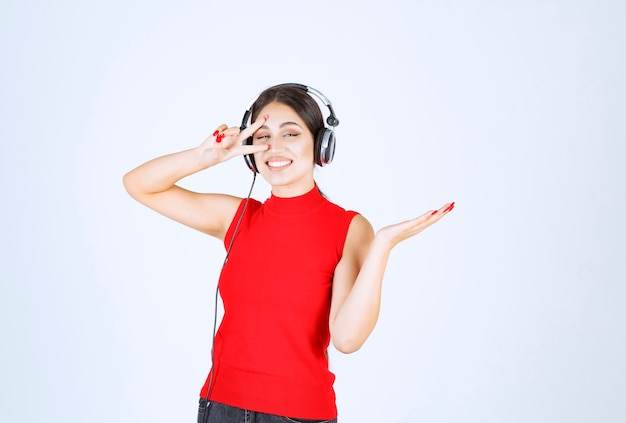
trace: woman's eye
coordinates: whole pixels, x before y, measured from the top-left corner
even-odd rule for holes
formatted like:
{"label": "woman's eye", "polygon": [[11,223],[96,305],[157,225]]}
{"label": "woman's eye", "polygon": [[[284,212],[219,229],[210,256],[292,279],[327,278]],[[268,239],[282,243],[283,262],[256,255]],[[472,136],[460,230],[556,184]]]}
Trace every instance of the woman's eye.
{"label": "woman's eye", "polygon": [[294,137],[300,135],[296,133],[285,133],[284,136],[287,137]]}
{"label": "woman's eye", "polygon": [[258,135],[254,138],[258,140],[263,140],[269,138],[269,135]]}

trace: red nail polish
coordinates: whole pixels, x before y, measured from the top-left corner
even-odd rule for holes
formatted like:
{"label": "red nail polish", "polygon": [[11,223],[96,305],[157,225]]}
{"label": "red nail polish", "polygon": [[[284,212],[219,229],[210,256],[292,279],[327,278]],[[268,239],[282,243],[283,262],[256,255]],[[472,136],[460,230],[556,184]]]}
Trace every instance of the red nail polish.
{"label": "red nail polish", "polygon": [[449,212],[450,211],[454,208],[455,204],[455,202],[453,202],[446,208],[445,212]]}
{"label": "red nail polish", "polygon": [[224,134],[223,133],[219,133],[216,138],[216,143],[221,143],[223,138],[224,138]]}
{"label": "red nail polish", "polygon": [[431,215],[435,215],[438,211],[439,210],[436,210],[432,212]]}
{"label": "red nail polish", "polygon": [[217,130],[211,135],[215,137],[219,134],[219,130]]}

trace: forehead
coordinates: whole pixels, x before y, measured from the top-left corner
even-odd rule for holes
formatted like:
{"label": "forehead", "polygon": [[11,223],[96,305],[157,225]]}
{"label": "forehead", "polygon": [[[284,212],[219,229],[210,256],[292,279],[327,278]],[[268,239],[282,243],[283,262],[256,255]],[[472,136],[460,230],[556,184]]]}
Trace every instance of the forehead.
{"label": "forehead", "polygon": [[295,110],[289,106],[282,103],[273,102],[263,107],[259,112],[258,116],[263,116],[268,115],[269,117],[268,121],[284,121],[285,119],[299,123],[302,123],[302,120]]}

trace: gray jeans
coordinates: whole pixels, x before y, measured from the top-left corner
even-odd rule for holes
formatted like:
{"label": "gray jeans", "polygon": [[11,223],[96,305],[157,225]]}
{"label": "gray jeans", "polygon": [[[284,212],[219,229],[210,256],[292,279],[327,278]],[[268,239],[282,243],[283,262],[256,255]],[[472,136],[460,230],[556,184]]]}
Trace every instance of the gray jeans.
{"label": "gray jeans", "polygon": [[327,420],[314,420],[298,419],[268,414],[246,410],[215,402],[207,402],[205,398],[200,398],[198,412],[198,423],[337,423],[337,419]]}

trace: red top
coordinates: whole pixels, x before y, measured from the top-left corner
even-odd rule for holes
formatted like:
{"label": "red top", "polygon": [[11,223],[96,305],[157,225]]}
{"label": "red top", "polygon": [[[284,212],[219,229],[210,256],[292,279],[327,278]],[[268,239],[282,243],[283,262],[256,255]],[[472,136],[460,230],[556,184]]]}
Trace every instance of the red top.
{"label": "red top", "polygon": [[[346,211],[325,199],[316,187],[307,194],[292,198],[271,197],[264,203],[251,199],[236,235],[228,261],[222,271],[219,286],[224,305],[224,316],[214,342],[214,378],[210,399],[239,408],[303,419],[334,419],[337,415],[333,385],[335,377],[329,370],[326,352],[330,342],[329,317],[333,273],[341,257],[349,225],[356,212]],[[226,234],[224,244],[228,246],[245,201],[242,202]],[[200,394],[206,398],[209,377]]]}

